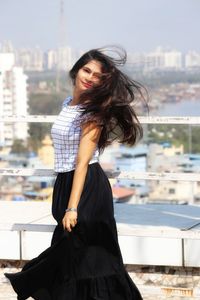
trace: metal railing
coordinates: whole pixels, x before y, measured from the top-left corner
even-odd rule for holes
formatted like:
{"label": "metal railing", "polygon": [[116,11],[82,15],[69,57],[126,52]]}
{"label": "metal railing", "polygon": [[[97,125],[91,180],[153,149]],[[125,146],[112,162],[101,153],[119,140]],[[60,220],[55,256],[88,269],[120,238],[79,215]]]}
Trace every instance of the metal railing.
{"label": "metal railing", "polygon": [[[116,171],[108,173],[108,176],[112,178],[124,179],[143,180],[162,180],[171,181],[175,180],[184,181],[192,181],[190,182],[200,181],[200,174],[196,173],[188,173],[190,174],[179,172],[181,173],[171,172],[137,172]],[[180,116],[182,117],[170,116],[166,116],[162,117],[158,116],[151,116],[147,117],[139,117],[139,121],[143,124],[172,124],[181,125],[185,124],[192,125],[200,125],[200,117]],[[0,122],[6,123],[7,122],[11,123],[15,122],[36,123],[40,122],[43,123],[51,123],[55,121],[56,115],[27,115],[19,116],[13,115],[11,116],[0,116]],[[0,168],[0,175],[9,176],[30,176],[34,175],[41,176],[54,176],[55,174],[54,170],[50,169],[39,169],[17,168],[13,169],[9,168]]]}

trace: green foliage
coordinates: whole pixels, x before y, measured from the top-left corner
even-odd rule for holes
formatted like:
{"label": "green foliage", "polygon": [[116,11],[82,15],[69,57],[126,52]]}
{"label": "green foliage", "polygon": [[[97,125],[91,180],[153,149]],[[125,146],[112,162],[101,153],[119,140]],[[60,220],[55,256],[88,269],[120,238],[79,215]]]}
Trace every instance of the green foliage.
{"label": "green foliage", "polygon": [[200,145],[199,141],[200,131],[200,127],[198,126],[191,126],[191,139],[189,135],[190,134],[189,127],[188,125],[172,125],[160,124],[158,125],[149,125],[148,136],[148,142],[151,143],[156,143],[169,142],[176,146],[180,146],[182,143],[184,147],[184,152],[186,153],[190,151],[190,140],[191,142],[191,149],[192,153],[200,153]]}
{"label": "green foliage", "polygon": [[200,127],[198,126],[192,126],[191,129],[192,135],[191,140],[192,146],[191,146],[193,154],[194,153],[200,153]]}
{"label": "green foliage", "polygon": [[151,72],[139,71],[135,71],[134,68],[130,68],[126,71],[131,77],[138,81],[142,83],[147,87],[150,87],[155,88],[163,85],[167,85],[179,83],[199,83],[200,73],[200,71],[193,72],[183,71],[168,71],[154,70]]}
{"label": "green foliage", "polygon": [[28,143],[29,149],[30,149],[35,152],[37,152],[39,148],[40,148],[42,144],[42,140],[43,140],[46,134],[50,135],[50,132],[52,124],[48,123],[30,123],[29,128],[29,136]]}
{"label": "green foliage", "polygon": [[29,99],[29,114],[34,115],[53,115],[58,113],[61,107],[63,101],[66,97],[66,93],[64,92],[60,92],[58,95],[57,93],[45,94],[41,93],[37,94],[30,94]]}
{"label": "green foliage", "polygon": [[[29,96],[29,114],[34,115],[57,115],[60,111],[64,100],[69,93],[67,90],[62,89],[60,93],[56,93],[55,91],[50,93],[31,93]],[[35,152],[39,151],[38,150],[41,146],[42,141],[46,134],[50,135],[50,132],[52,124],[50,123],[30,123],[29,126],[29,136],[28,143],[29,149]]]}
{"label": "green foliage", "polygon": [[21,139],[15,139],[14,141],[11,149],[11,153],[23,154],[28,152],[28,149],[26,145],[25,145],[23,140]]}

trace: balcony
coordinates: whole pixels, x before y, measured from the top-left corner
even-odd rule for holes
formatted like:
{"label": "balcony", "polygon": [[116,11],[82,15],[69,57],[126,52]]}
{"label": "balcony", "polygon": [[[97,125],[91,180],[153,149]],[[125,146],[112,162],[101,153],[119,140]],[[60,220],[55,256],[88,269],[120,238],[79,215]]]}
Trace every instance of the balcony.
{"label": "balcony", "polygon": [[[199,273],[200,259],[200,207],[193,205],[135,204],[127,204],[115,203],[115,211],[119,240],[124,262],[133,279],[146,299],[176,299],[197,299],[200,295],[200,277]],[[9,264],[13,266],[19,265],[37,255],[49,246],[52,234],[56,223],[51,214],[51,203],[45,202],[20,202],[0,201],[0,261],[9,268]],[[115,171],[107,175],[112,178],[136,180],[185,181],[200,181],[200,174],[196,173],[134,172],[125,172]],[[140,117],[140,122],[144,124],[200,124],[200,117],[186,117]],[[49,169],[19,169],[1,168],[0,176],[55,176],[54,171]],[[53,122],[56,116],[1,116],[1,122]]]}

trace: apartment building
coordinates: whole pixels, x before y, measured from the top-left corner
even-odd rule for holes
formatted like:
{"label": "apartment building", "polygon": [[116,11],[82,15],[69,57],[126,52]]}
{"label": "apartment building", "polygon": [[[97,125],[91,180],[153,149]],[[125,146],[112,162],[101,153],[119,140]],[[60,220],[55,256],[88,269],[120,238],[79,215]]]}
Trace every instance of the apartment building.
{"label": "apartment building", "polygon": [[[27,85],[27,76],[25,75],[22,67],[17,67],[15,64],[15,58],[14,53],[0,53],[0,116],[22,115],[26,115],[28,108]],[[28,127],[27,123],[7,123],[0,122],[0,147],[11,147],[13,143],[14,139],[21,139],[26,141],[28,134]]]}

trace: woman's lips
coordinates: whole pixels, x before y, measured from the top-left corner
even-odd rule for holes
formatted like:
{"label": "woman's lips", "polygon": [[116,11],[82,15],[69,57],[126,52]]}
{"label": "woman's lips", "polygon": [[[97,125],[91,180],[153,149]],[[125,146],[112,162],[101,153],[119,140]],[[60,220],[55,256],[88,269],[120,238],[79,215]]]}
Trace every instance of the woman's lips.
{"label": "woman's lips", "polygon": [[91,88],[92,86],[92,84],[88,83],[82,82],[85,87],[87,88]]}

